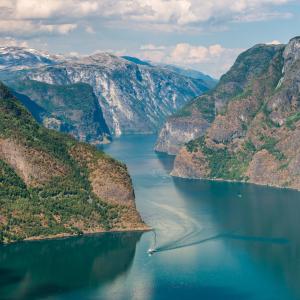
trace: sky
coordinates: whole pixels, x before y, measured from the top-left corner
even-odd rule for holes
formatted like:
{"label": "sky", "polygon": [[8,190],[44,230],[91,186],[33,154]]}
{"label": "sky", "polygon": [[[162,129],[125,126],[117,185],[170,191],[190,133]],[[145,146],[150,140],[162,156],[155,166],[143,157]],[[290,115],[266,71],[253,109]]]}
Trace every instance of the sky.
{"label": "sky", "polygon": [[158,63],[173,64],[198,70],[217,78],[228,70],[240,53],[258,43],[287,43],[291,38],[300,34],[300,0],[0,0],[0,46],[24,46],[48,51],[52,53],[84,55],[105,51],[120,55],[128,55]]}

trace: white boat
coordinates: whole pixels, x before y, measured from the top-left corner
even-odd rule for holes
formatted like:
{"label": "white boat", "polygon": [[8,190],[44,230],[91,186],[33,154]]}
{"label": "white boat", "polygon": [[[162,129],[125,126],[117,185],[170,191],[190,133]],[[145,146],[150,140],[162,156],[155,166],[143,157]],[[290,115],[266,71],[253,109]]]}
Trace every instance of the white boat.
{"label": "white boat", "polygon": [[147,252],[149,255],[149,256],[153,255],[156,251],[155,249],[149,248]]}

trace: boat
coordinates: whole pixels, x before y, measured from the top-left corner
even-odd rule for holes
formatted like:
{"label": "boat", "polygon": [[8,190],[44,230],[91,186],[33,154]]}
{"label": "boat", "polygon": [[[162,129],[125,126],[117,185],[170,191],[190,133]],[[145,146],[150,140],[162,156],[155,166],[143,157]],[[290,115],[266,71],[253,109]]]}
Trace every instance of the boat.
{"label": "boat", "polygon": [[157,251],[155,249],[149,248],[147,252],[149,256],[151,256]]}

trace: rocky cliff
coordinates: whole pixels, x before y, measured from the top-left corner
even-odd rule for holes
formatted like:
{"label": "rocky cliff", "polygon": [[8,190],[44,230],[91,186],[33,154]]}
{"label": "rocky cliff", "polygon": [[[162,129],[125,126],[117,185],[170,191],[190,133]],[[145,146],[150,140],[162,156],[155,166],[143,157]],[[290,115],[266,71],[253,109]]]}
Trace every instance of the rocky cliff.
{"label": "rocky cliff", "polygon": [[170,155],[176,155],[180,149],[182,147],[188,142],[204,134],[209,126],[210,126],[210,122],[202,118],[198,118],[170,117],[160,131],[155,147],[155,151],[160,152],[164,152]]}
{"label": "rocky cliff", "polygon": [[130,177],[125,166],[106,155],[92,146],[77,142],[69,136],[41,127],[17,99],[11,95],[8,89],[0,82],[0,242],[8,242],[25,239],[44,238],[105,231],[120,230],[143,230],[147,228],[143,223],[135,207],[134,194]]}
{"label": "rocky cliff", "polygon": [[[229,100],[243,93],[250,81],[264,71],[279,46],[273,46],[265,47],[258,45],[240,55],[237,59],[234,65],[226,74],[222,76],[216,87],[212,90],[200,96],[189,103],[170,117],[162,128],[156,145],[155,150],[161,152],[166,152],[170,154],[176,154],[182,145],[190,140],[203,136],[210,125],[214,120],[217,114],[221,113]],[[180,123],[184,124],[181,129]]]}
{"label": "rocky cliff", "polygon": [[[105,53],[100,53],[83,57],[67,57],[50,55],[30,49],[9,47],[11,48],[0,48],[0,78],[8,84],[17,80],[32,80],[56,86],[64,86],[79,83],[90,84],[97,99],[110,133],[116,135],[132,133],[152,133],[158,130],[167,117],[179,109],[193,98],[208,90],[212,84],[212,79],[203,75],[203,79],[193,76],[189,77],[187,73],[181,74],[165,67],[142,63],[134,58],[123,58]],[[23,93],[30,98],[32,93],[23,89]],[[84,101],[78,96],[77,102]],[[30,99],[35,102],[35,98]]]}
{"label": "rocky cliff", "polygon": [[68,133],[75,137],[78,141],[87,142],[93,144],[99,144],[104,143],[110,139],[110,133],[103,116],[102,110],[94,93],[92,88],[88,85],[83,83],[79,83],[67,85],[54,85],[36,81],[28,80],[11,80],[8,83],[22,103],[28,108],[35,118],[47,128]]}
{"label": "rocky cliff", "polygon": [[[300,125],[300,37],[296,37],[286,45],[273,46],[267,45],[258,45],[242,54],[229,72],[223,76],[219,86],[225,81],[230,87],[231,96],[218,98],[218,88],[210,94],[215,100],[216,115],[211,125],[203,136],[189,142],[180,151],[176,158],[172,175],[183,177],[205,178],[244,181],[258,184],[300,189],[300,155],[299,151]],[[244,81],[242,85],[237,85],[232,76],[233,72]],[[237,64],[244,65],[245,68],[237,68]],[[249,71],[245,77],[245,70]],[[197,101],[201,101],[201,96]]]}

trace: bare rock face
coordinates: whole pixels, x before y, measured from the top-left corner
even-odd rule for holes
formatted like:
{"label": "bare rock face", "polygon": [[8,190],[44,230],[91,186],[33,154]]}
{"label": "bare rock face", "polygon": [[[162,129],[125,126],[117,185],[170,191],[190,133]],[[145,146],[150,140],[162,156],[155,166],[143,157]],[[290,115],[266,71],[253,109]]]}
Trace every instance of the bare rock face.
{"label": "bare rock face", "polygon": [[264,149],[256,153],[255,153],[250,163],[246,174],[249,178],[249,182],[260,184],[262,185],[281,186],[285,185],[286,181],[288,177],[288,171],[285,169],[277,170],[280,169],[280,164],[273,155],[268,152],[268,151]]}
{"label": "bare rock face", "polygon": [[190,178],[207,178],[209,175],[209,166],[205,158],[205,157],[201,151],[194,152],[190,152],[184,147],[182,147],[176,157],[174,163],[174,167],[171,173],[171,175],[175,177]]}
{"label": "bare rock face", "polygon": [[111,204],[118,204],[130,206],[135,206],[134,198],[135,200],[131,179],[128,173],[127,166],[106,156],[96,157],[90,153],[89,147],[83,144],[79,144],[72,148],[70,152],[75,159],[84,166],[88,167],[89,171],[89,178],[93,191],[98,197]]}
{"label": "bare rock face", "polygon": [[[276,46],[258,45],[242,54],[228,73],[223,76],[217,88],[209,96],[215,99],[217,94],[220,104],[220,88],[225,82],[226,92],[231,85],[232,91],[232,96],[226,99],[217,111],[216,117],[204,135],[187,143],[179,152],[176,157],[172,175],[184,177],[242,181],[259,184],[300,189],[300,156],[299,152],[300,128],[300,37],[292,39],[287,46],[280,45]],[[241,90],[232,74],[245,79]],[[200,100],[206,99],[204,94],[192,106],[201,105]]]}
{"label": "bare rock face", "polygon": [[[42,185],[50,181],[53,177],[58,176],[65,176],[68,172],[68,168],[50,155],[44,151],[36,149],[32,149],[28,148],[14,140],[10,139],[0,139],[0,159],[4,160],[7,164],[11,165],[16,172],[24,181],[27,185],[33,187]],[[51,165],[51,172],[49,172],[49,165]]]}
{"label": "bare rock face", "polygon": [[[134,205],[134,192],[132,187],[132,183],[129,175],[128,175],[126,167],[121,165],[117,166],[109,161],[107,160],[99,159],[91,169],[90,176],[90,180],[92,184],[93,191],[98,197],[111,203],[121,204],[126,205]],[[98,176],[101,174],[105,174],[105,176]]]}
{"label": "bare rock face", "polygon": [[209,126],[209,122],[204,119],[194,118],[169,118],[161,130],[157,141],[155,147],[155,151],[159,152],[163,152],[167,153],[171,155],[176,155],[180,149],[186,143],[191,140],[195,139],[205,134],[206,131]]}
{"label": "bare rock face", "polygon": [[228,103],[227,113],[225,115],[221,114],[217,115],[216,118],[207,131],[207,135],[209,139],[216,143],[227,143],[244,136],[246,131],[246,124],[251,120],[252,114],[258,110],[258,104],[253,97],[248,97],[241,101],[237,100]]}
{"label": "bare rock face", "polygon": [[294,37],[296,38],[291,39],[287,46],[285,48],[283,55],[285,61],[284,66],[284,72],[287,73],[289,72],[291,67],[300,60],[300,38],[298,37]]}

